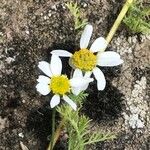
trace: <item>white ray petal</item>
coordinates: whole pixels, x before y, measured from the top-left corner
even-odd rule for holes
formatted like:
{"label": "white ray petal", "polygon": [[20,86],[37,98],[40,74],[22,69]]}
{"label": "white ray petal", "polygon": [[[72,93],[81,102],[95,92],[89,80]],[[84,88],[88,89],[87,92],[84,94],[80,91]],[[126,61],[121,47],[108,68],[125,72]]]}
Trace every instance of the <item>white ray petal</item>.
{"label": "white ray petal", "polygon": [[72,92],[74,95],[78,95],[80,92],[85,91],[88,87],[90,82],[89,82],[83,86],[79,87],[72,87]]}
{"label": "white ray petal", "polygon": [[85,84],[82,88],[81,86],[81,91],[84,91],[88,88],[89,84],[88,82],[87,84]]}
{"label": "white ray petal", "polygon": [[40,61],[38,65],[38,68],[44,72],[47,76],[51,77],[52,75],[51,69],[50,68],[50,64],[48,62],[44,61]]}
{"label": "white ray petal", "polygon": [[52,80],[50,78],[43,75],[39,75],[38,79],[36,80],[40,83],[46,84],[50,84],[50,80]]}
{"label": "white ray petal", "polygon": [[73,78],[79,77],[83,77],[82,71],[79,69],[75,69],[74,73],[73,74]]}
{"label": "white ray petal", "polygon": [[79,88],[72,87],[72,92],[74,95],[78,95],[82,90]]}
{"label": "white ray petal", "polygon": [[97,81],[97,86],[98,90],[104,90],[105,86],[106,86],[106,82],[105,77],[103,73],[99,68],[95,67],[93,70],[93,73]]}
{"label": "white ray petal", "polygon": [[91,76],[92,72],[93,71],[87,71],[84,76],[85,78],[89,78]]}
{"label": "white ray petal", "polygon": [[71,57],[73,55],[71,53],[65,50],[54,50],[50,53],[53,54],[54,54],[58,56],[65,57]]}
{"label": "white ray petal", "polygon": [[51,70],[53,75],[61,75],[62,67],[62,63],[60,58],[56,55],[52,55],[51,60]]}
{"label": "white ray petal", "polygon": [[123,63],[123,61],[124,60],[120,59],[120,56],[117,52],[107,51],[106,52],[100,53],[97,55],[97,64],[100,66],[115,66],[119,65]]}
{"label": "white ray petal", "polygon": [[54,95],[51,100],[50,103],[51,108],[53,108],[59,104],[60,102],[60,96],[58,95]]}
{"label": "white ray petal", "polygon": [[70,79],[70,83],[72,87],[78,87],[79,88],[83,86],[89,82],[86,80],[87,79],[77,77],[75,78]]}
{"label": "white ray petal", "polygon": [[98,37],[100,38],[97,38],[91,46],[90,51],[93,52],[97,52],[102,50],[106,48],[107,46],[107,41],[102,37]]}
{"label": "white ray petal", "polygon": [[65,101],[75,110],[77,110],[77,106],[68,96],[64,95],[63,97],[64,101]]}
{"label": "white ray petal", "polygon": [[44,95],[46,95],[50,93],[50,89],[48,84],[38,83],[36,86],[37,91],[41,94]]}
{"label": "white ray petal", "polygon": [[88,45],[91,37],[92,35],[93,29],[92,25],[86,25],[84,30],[81,36],[80,43],[80,47],[81,49],[86,48],[87,48]]}
{"label": "white ray petal", "polygon": [[90,77],[84,78],[86,77],[80,78],[76,77],[78,78],[74,78],[70,79],[70,83],[72,88],[75,89],[73,88],[77,88],[81,91],[86,90],[90,82],[93,82],[93,78],[88,78]]}

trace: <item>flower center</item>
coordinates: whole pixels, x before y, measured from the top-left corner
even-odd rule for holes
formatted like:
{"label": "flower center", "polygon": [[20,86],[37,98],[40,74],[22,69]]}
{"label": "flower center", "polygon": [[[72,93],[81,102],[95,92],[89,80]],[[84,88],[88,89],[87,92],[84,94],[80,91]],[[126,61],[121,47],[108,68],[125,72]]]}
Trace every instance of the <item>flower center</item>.
{"label": "flower center", "polygon": [[66,77],[68,76],[62,75],[60,76],[53,76],[51,79],[51,84],[49,86],[53,93],[56,94],[63,95],[68,92],[70,91],[70,83],[68,78]]}
{"label": "flower center", "polygon": [[72,63],[75,67],[80,69],[84,71],[91,71],[96,65],[96,55],[95,55],[87,49],[82,49],[80,50],[75,52],[72,57],[71,59]]}

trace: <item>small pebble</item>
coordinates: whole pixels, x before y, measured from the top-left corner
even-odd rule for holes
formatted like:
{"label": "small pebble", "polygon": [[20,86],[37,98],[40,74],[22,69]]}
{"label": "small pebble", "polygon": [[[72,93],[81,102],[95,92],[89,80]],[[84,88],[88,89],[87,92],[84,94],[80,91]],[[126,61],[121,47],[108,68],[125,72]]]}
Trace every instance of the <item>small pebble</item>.
{"label": "small pebble", "polygon": [[137,38],[135,37],[136,36],[132,37],[132,42],[135,43],[137,42]]}
{"label": "small pebble", "polygon": [[133,43],[132,42],[132,37],[129,37],[128,40],[129,44]]}
{"label": "small pebble", "polygon": [[24,136],[22,132],[18,134],[19,137],[24,138]]}
{"label": "small pebble", "polygon": [[56,5],[54,5],[51,7],[53,10],[57,10]]}
{"label": "small pebble", "polygon": [[47,18],[47,16],[44,16],[44,20],[48,19]]}
{"label": "small pebble", "polygon": [[24,32],[29,35],[30,32],[27,30]]}
{"label": "small pebble", "polygon": [[50,13],[48,13],[48,16],[51,17],[53,15]]}

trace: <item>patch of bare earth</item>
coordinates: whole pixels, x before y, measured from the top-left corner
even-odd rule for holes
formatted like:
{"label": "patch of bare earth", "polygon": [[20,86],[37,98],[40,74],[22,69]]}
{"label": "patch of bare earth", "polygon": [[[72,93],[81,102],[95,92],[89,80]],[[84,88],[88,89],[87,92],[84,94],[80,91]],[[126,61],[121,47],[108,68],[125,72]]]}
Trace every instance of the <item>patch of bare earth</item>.
{"label": "patch of bare earth", "polygon": [[[74,28],[73,18],[65,6],[66,0],[58,1],[60,0],[26,0],[22,1],[14,0],[1,0],[0,5],[0,86],[0,150],[21,150],[21,143],[28,148],[32,150],[46,150],[51,129],[51,110],[49,106],[50,95],[46,97],[40,95],[35,91],[36,79],[39,73],[37,66],[40,60],[50,60],[50,51],[54,49],[65,49],[72,52],[78,49],[81,30],[75,31]],[[101,68],[106,76],[107,82],[107,86],[105,90],[101,92],[95,92],[96,83],[91,84],[88,90],[89,96],[84,105],[83,112],[93,120],[91,130],[98,128],[104,131],[113,131],[117,136],[116,140],[96,144],[86,149],[101,150],[146,150],[150,149],[150,141],[149,136],[150,118],[149,110],[150,72],[149,68],[150,54],[149,36],[140,36],[141,43],[137,35],[132,35],[122,25],[111,42],[110,49],[119,52],[125,63],[121,66],[112,68]],[[105,1],[107,0],[87,1],[78,1],[79,6],[81,6],[82,16],[87,18],[94,27],[94,31],[91,43],[97,36],[106,36],[116,17],[123,4],[121,0]],[[60,150],[66,149],[65,143],[61,142],[56,149]],[[65,69],[63,71],[68,73],[70,68],[64,60]]]}

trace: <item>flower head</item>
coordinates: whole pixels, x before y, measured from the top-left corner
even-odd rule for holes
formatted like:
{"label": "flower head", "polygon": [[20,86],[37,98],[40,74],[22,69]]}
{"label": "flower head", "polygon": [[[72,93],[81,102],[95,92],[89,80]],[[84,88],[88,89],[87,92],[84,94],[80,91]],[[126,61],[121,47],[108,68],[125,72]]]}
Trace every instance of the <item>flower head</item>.
{"label": "flower head", "polygon": [[86,78],[82,76],[77,76],[75,72],[72,79],[67,79],[69,78],[65,75],[63,75],[61,74],[62,68],[62,63],[59,57],[55,55],[52,55],[50,64],[47,62],[43,61],[39,62],[39,63],[38,67],[48,76],[40,75],[38,79],[37,78],[38,83],[36,86],[37,91],[41,93],[43,95],[48,95],[51,91],[54,95],[51,100],[50,103],[51,108],[55,107],[56,106],[60,103],[60,98],[62,97],[75,111],[77,106],[76,105],[67,95],[71,92],[77,95],[78,94],[83,90],[84,90],[84,86],[86,86],[90,82],[94,80],[91,78]]}
{"label": "flower head", "polygon": [[51,79],[51,84],[49,86],[51,90],[52,90],[54,94],[58,94],[63,95],[66,93],[70,92],[70,82],[66,75],[63,75],[59,76],[53,76]]}
{"label": "flower head", "polygon": [[[73,56],[71,57],[71,61],[72,63],[75,67],[80,69],[84,71],[91,71],[96,65],[96,55],[95,55],[87,49],[82,49],[80,50],[75,52]],[[88,64],[87,62],[88,60]]]}
{"label": "flower head", "polygon": [[92,73],[94,74],[95,78],[97,81],[97,86],[98,90],[102,90],[105,88],[106,84],[106,82],[105,77],[103,73],[97,66],[106,66],[108,67],[115,66],[119,65],[123,63],[123,61],[120,57],[120,56],[117,52],[109,51],[104,52],[103,49],[105,49],[107,46],[108,45],[106,40],[102,37],[97,38],[94,42],[88,50],[88,48],[89,42],[92,35],[93,29],[94,28],[90,25],[86,25],[86,26],[81,36],[80,43],[80,49],[73,54],[64,50],[54,50],[50,53],[53,54],[64,57],[70,57],[70,63],[73,68],[78,69],[85,73],[86,78],[87,77],[90,77]]}

